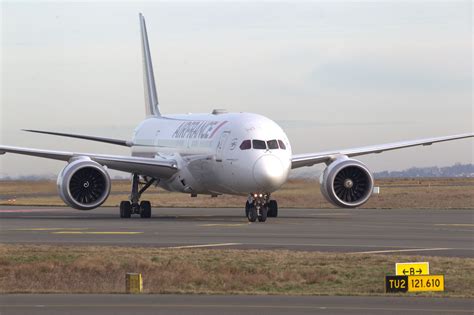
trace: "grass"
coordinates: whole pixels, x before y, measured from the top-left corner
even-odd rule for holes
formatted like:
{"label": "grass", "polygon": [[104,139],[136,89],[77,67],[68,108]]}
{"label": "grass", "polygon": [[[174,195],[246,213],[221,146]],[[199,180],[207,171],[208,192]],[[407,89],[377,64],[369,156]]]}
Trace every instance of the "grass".
{"label": "grass", "polygon": [[420,293],[411,295],[474,298],[474,279],[471,274],[474,269],[474,258],[462,258],[380,255],[368,255],[333,253],[304,252],[280,250],[162,249],[150,248],[93,246],[14,245],[1,244],[0,249],[0,293],[125,293],[125,273],[130,272],[143,273],[144,293],[242,294],[327,295],[384,295],[384,275],[394,274],[395,262],[420,261],[430,261],[431,274],[445,274],[446,292]]}
{"label": "grass", "polygon": [[[442,178],[440,179],[386,179],[376,180],[375,184],[381,188],[380,195],[373,196],[362,208],[394,209],[409,208],[421,209],[425,208],[436,209],[474,209],[474,178]],[[0,185],[0,205],[30,205],[61,206],[65,204],[58,197],[55,181],[39,181],[35,182],[21,181],[2,181]],[[160,188],[151,187],[141,199],[150,200],[154,207],[223,207],[221,206],[242,208],[246,197],[238,196],[221,196],[214,198],[207,196],[199,196],[193,199],[187,194],[167,192]],[[315,181],[291,180],[272,196],[279,201],[279,207],[292,208],[335,208],[326,201],[320,192],[319,183]],[[130,183],[126,181],[113,181],[111,194],[104,206],[116,206],[130,194]]]}

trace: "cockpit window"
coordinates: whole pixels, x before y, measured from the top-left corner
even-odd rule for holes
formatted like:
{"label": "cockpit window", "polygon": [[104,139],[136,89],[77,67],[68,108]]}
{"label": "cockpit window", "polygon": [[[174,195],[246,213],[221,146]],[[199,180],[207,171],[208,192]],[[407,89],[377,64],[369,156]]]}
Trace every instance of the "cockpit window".
{"label": "cockpit window", "polygon": [[267,149],[265,141],[259,140],[255,140],[251,141],[253,142],[253,148],[256,149],[264,149],[265,151],[266,147]]}
{"label": "cockpit window", "polygon": [[278,144],[277,140],[271,140],[267,141],[267,143],[268,149],[272,150],[274,149],[278,149],[279,147],[278,148]]}
{"label": "cockpit window", "polygon": [[241,143],[240,148],[242,150],[246,150],[251,149],[251,141],[249,140],[245,140]]}
{"label": "cockpit window", "polygon": [[278,140],[279,147],[284,150],[286,150],[286,147],[283,141],[282,140]]}

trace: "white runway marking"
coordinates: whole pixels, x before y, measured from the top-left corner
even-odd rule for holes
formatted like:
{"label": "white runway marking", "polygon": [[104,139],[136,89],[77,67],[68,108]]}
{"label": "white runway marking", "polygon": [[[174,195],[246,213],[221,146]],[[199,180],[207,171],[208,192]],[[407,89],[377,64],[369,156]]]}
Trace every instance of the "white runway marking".
{"label": "white runway marking", "polygon": [[429,251],[435,251],[450,250],[453,248],[421,248],[417,249],[410,249],[390,250],[385,250],[373,251],[355,252],[349,253],[352,254],[370,254],[387,253],[406,252],[410,252]]}
{"label": "white runway marking", "polygon": [[219,243],[217,244],[209,244],[191,245],[181,246],[171,247],[167,247],[165,248],[172,249],[177,249],[196,248],[200,248],[213,247],[230,246],[243,245],[240,243]]}

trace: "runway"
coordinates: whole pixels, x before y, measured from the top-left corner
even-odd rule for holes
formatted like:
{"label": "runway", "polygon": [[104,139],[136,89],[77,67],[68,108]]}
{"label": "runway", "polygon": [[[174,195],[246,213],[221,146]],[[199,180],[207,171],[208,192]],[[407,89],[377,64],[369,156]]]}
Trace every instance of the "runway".
{"label": "runway", "polygon": [[467,257],[474,257],[474,210],[389,210],[357,209],[353,210],[337,209],[280,209],[279,218],[270,218],[264,223],[248,223],[243,209],[229,208],[212,209],[206,208],[154,208],[152,219],[143,219],[136,217],[129,219],[119,219],[117,208],[101,208],[90,211],[79,211],[68,208],[0,206],[0,241],[6,243],[67,244],[170,247],[224,248],[247,249],[281,249],[332,252],[344,252],[354,254],[370,253]]}
{"label": "runway", "polygon": [[5,315],[22,314],[89,314],[115,315],[124,314],[204,314],[208,315],[221,314],[312,314],[388,314],[472,314],[473,301],[468,299],[457,299],[406,297],[333,297],[325,296],[313,297],[279,296],[214,296],[192,295],[90,295],[86,294],[76,295],[60,295],[48,294],[46,295],[5,295],[0,298],[0,313]]}

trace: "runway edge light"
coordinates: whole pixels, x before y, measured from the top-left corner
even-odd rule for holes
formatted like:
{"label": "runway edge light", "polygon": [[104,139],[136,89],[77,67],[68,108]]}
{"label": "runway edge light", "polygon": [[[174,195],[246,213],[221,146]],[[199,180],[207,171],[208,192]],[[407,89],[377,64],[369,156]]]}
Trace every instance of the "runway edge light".
{"label": "runway edge light", "polygon": [[142,275],[139,273],[127,273],[126,276],[126,292],[132,294],[141,293],[143,290]]}

